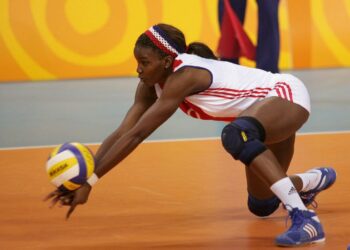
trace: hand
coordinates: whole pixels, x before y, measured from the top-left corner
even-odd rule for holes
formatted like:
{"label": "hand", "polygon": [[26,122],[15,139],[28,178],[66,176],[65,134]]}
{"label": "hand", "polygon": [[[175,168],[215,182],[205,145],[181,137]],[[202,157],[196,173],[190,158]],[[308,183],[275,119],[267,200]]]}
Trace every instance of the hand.
{"label": "hand", "polygon": [[72,193],[74,194],[71,198],[69,195],[64,197],[63,200],[64,201],[69,201],[69,203],[62,204],[65,205],[69,205],[70,207],[66,215],[66,219],[69,219],[70,216],[75,209],[77,205],[81,204],[85,204],[87,202],[90,192],[92,188],[88,183],[84,184],[79,188]]}
{"label": "hand", "polygon": [[71,203],[73,199],[74,195],[75,194],[71,191],[72,192],[63,192],[58,189],[56,189],[56,190],[48,194],[43,200],[46,201],[50,199],[51,199],[51,201],[49,207],[52,208],[59,202],[59,206],[67,205]]}
{"label": "hand", "polygon": [[56,190],[48,194],[44,199],[44,201],[51,199],[50,208],[54,207],[57,203],[58,201],[60,206],[70,206],[70,207],[66,215],[66,219],[68,219],[78,204],[85,204],[87,201],[91,190],[91,186],[90,185],[86,183],[76,190],[66,193],[61,192],[63,191],[57,190]]}

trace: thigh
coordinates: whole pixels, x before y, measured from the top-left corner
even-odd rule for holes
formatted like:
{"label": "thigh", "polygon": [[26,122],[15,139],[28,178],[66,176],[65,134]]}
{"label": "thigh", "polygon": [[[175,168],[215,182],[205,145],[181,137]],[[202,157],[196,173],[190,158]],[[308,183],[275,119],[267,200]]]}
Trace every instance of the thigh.
{"label": "thigh", "polygon": [[309,112],[304,108],[298,104],[283,99],[279,97],[269,97],[253,105],[246,110],[241,113],[240,116],[251,116],[255,118],[262,124],[264,128],[266,133],[265,144],[269,145],[281,142],[286,140],[295,134],[298,129],[306,122],[309,116]]}

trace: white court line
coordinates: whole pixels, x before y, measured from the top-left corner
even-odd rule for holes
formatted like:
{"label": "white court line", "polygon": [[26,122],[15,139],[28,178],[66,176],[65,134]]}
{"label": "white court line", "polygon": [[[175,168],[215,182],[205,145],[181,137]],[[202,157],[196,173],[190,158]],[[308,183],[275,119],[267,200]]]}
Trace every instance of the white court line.
{"label": "white court line", "polygon": [[[189,138],[171,139],[151,140],[146,140],[141,143],[159,143],[172,142],[193,141],[198,141],[217,140],[221,138],[219,137],[202,137],[200,138]],[[0,146],[0,151],[12,150],[33,149],[50,148],[58,146],[60,144],[55,144],[57,145],[46,145],[32,146],[12,147],[7,147],[1,148]],[[339,131],[331,131],[315,132],[311,132],[297,133],[297,136],[319,135],[336,134],[346,134],[350,133],[350,130],[341,130]],[[101,144],[102,143],[93,142],[91,143],[83,143],[84,145],[97,146]]]}

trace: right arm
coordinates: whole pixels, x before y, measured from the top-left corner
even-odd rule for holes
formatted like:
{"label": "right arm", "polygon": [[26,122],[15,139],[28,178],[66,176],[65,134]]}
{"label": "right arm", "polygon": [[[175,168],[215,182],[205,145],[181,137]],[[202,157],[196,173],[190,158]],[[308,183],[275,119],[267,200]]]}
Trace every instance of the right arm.
{"label": "right arm", "polygon": [[111,134],[105,139],[99,148],[95,156],[96,164],[101,160],[111,147],[120,137],[126,133],[137,123],[140,118],[148,109],[155,101],[157,98],[154,87],[150,87],[145,85],[141,80],[137,88],[135,95],[135,99],[133,104],[130,108],[125,117],[118,128]]}

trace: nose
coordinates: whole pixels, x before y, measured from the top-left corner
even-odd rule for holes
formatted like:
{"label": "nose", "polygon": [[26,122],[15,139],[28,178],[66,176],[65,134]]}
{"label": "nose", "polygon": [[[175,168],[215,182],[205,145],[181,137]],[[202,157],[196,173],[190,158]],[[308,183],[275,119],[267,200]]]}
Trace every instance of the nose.
{"label": "nose", "polygon": [[141,74],[143,71],[139,64],[138,63],[136,70],[138,74]]}

